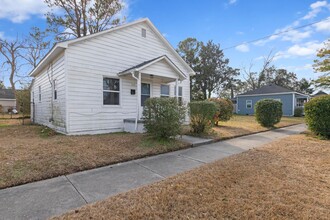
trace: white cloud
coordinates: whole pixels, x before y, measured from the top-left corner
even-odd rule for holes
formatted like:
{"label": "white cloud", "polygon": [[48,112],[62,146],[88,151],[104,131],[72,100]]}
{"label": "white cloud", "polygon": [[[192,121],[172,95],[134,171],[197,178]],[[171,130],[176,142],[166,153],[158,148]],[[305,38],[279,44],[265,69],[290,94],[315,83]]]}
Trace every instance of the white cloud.
{"label": "white cloud", "polygon": [[306,20],[311,19],[317,16],[322,10],[322,8],[327,7],[329,8],[329,3],[328,5],[327,1],[319,1],[312,3],[310,6],[311,10],[301,19]]}
{"label": "white cloud", "polygon": [[302,31],[292,30],[284,34],[283,35],[281,39],[284,41],[290,41],[294,43],[310,37],[312,33],[312,31],[310,30]]}
{"label": "white cloud", "polygon": [[229,0],[228,3],[229,4],[234,4],[238,1],[236,0]]}
{"label": "white cloud", "polygon": [[47,5],[42,1],[44,0],[14,0],[16,1],[10,0],[1,0],[0,15],[0,19],[7,19],[15,23],[20,23],[28,19],[33,15],[42,15],[46,12],[47,8]]}
{"label": "white cloud", "polygon": [[241,52],[249,52],[249,50],[250,50],[248,45],[246,44],[242,44],[240,45],[235,47],[235,49]]}
{"label": "white cloud", "polygon": [[320,47],[321,49],[323,45],[322,41],[321,43],[315,41],[311,41],[301,45],[296,44],[290,47],[287,51],[288,54],[296,56],[305,56],[316,55],[318,49],[319,51]]}
{"label": "white cloud", "polygon": [[0,32],[0,39],[3,39],[4,37],[4,32]]}
{"label": "white cloud", "polygon": [[236,34],[239,35],[244,35],[244,32],[240,31],[237,31]]}
{"label": "white cloud", "polygon": [[323,32],[328,32],[329,34],[330,30],[330,17],[328,17],[327,20],[325,20],[319,23],[316,23],[314,26],[316,30],[316,31]]}

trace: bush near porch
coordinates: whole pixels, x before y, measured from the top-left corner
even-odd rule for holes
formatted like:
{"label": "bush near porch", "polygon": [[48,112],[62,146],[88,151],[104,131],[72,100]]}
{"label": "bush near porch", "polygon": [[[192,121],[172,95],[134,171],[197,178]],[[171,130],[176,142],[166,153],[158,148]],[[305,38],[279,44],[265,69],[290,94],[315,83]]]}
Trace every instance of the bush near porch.
{"label": "bush near porch", "polygon": [[165,139],[174,138],[181,133],[181,127],[184,121],[186,114],[186,110],[185,106],[181,105],[176,98],[165,98],[153,97],[155,98],[150,98],[146,100],[144,108],[143,113],[144,126],[148,134],[149,134],[156,138],[161,139]]}

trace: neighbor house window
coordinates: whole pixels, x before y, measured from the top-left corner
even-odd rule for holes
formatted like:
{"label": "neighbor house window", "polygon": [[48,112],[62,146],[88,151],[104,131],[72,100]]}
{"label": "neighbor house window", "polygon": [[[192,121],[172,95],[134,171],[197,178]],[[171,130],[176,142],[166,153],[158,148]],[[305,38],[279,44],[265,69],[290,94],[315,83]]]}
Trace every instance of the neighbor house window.
{"label": "neighbor house window", "polygon": [[56,80],[54,80],[53,83],[53,90],[54,96],[54,100],[57,100],[57,90],[56,86],[57,86],[56,84]]}
{"label": "neighbor house window", "polygon": [[39,86],[38,90],[39,102],[41,102],[41,86]]}
{"label": "neighbor house window", "polygon": [[169,97],[170,95],[170,86],[168,85],[161,85],[161,97]]}
{"label": "neighbor house window", "polygon": [[103,81],[103,104],[106,105],[119,105],[120,103],[120,84],[119,79],[111,78],[104,78]]}
{"label": "neighbor house window", "polygon": [[144,83],[142,83],[141,86],[141,106],[145,106],[145,102],[149,97],[150,99],[150,84]]}
{"label": "neighbor house window", "polygon": [[[178,88],[179,92],[178,99],[179,103],[182,104],[183,97],[182,93],[183,95],[182,91],[182,87],[180,85]],[[174,93],[176,97],[176,87],[174,87]]]}
{"label": "neighbor house window", "polygon": [[251,109],[252,107],[252,100],[246,100],[246,107],[247,109]]}

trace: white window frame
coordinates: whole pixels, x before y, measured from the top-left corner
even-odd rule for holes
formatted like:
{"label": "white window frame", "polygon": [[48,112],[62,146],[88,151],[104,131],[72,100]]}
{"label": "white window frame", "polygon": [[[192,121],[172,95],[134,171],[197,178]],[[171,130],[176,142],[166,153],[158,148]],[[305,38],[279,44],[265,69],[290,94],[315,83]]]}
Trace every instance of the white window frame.
{"label": "white window frame", "polygon": [[[166,97],[164,98],[170,97],[170,85],[165,84],[161,84],[160,87],[161,87],[160,90],[160,97]],[[162,94],[162,86],[164,86],[168,87],[168,94]]]}
{"label": "white window frame", "polygon": [[[253,103],[252,105],[252,100],[246,100],[246,109],[252,109]],[[248,107],[248,106],[250,102],[251,107]]]}
{"label": "white window frame", "polygon": [[141,36],[144,38],[148,37],[147,36],[147,30],[144,28],[142,28],[141,31]]}
{"label": "white window frame", "polygon": [[[177,96],[180,103],[182,104],[183,102],[183,87],[182,86],[178,86],[178,94],[179,92],[178,97],[176,94],[176,85],[174,88],[174,95]],[[181,96],[180,93],[180,88],[181,90]]]}
{"label": "white window frame", "polygon": [[[102,102],[103,106],[111,106],[109,107],[120,106],[121,104],[121,89],[122,85],[121,84],[121,80],[118,78],[113,77],[109,76],[103,76],[102,81]],[[119,104],[104,104],[104,92],[117,93],[119,94]],[[118,92],[117,90],[105,90],[103,87],[103,80],[105,79],[109,79],[118,80],[119,82],[119,88]]]}

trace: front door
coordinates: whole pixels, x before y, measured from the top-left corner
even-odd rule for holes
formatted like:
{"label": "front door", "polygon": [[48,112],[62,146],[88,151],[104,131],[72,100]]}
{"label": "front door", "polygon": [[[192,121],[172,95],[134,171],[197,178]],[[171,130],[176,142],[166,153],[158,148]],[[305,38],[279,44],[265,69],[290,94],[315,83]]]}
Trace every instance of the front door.
{"label": "front door", "polygon": [[140,118],[144,117],[143,116],[143,110],[144,104],[147,99],[151,97],[151,84],[147,83],[141,83],[141,99],[140,114]]}

